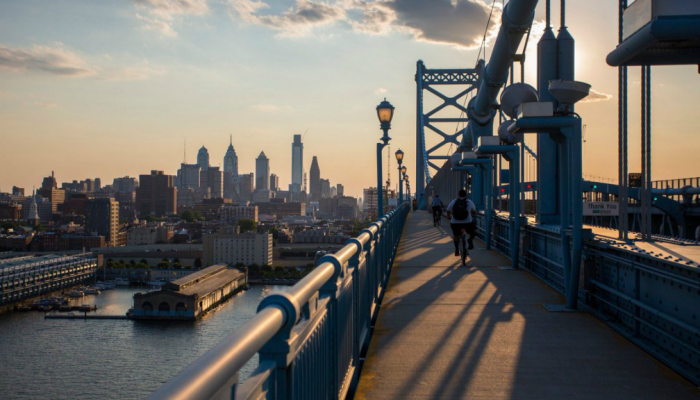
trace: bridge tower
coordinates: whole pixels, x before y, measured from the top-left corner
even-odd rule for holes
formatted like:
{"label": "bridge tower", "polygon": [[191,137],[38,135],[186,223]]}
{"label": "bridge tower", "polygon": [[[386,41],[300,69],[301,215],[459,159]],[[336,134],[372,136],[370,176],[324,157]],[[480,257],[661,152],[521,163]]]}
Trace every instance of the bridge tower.
{"label": "bridge tower", "polygon": [[[447,148],[439,152],[443,147],[449,144],[459,146],[465,129],[459,129],[459,125],[466,126],[468,119],[465,97],[478,87],[483,70],[483,60],[480,60],[476,67],[472,69],[428,69],[423,62],[418,60],[415,78],[417,90],[416,159],[416,196],[420,199],[431,179],[431,167],[435,172],[440,170],[442,163],[436,160],[448,161],[450,157],[446,152]],[[424,108],[424,90],[429,92],[442,101],[438,106],[426,112]],[[456,95],[452,96],[440,92],[436,87],[445,85],[464,87]],[[450,106],[460,111],[460,117],[435,117],[437,113]],[[428,132],[432,132],[440,137],[439,142],[428,149],[426,139],[426,127]],[[457,126],[453,134],[444,128],[444,124],[453,124]],[[426,195],[419,203],[419,209],[426,209]]]}

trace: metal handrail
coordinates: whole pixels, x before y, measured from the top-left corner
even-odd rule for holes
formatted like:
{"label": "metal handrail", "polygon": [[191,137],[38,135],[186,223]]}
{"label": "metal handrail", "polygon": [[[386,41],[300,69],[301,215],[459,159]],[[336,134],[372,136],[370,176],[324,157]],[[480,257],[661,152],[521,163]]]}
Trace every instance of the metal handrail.
{"label": "metal handrail", "polygon": [[[148,398],[152,400],[189,400],[231,398],[231,385],[236,383],[238,372],[251,358],[286,327],[292,326],[300,320],[302,307],[328,283],[342,274],[344,265],[364,250],[363,246],[376,237],[378,232],[408,212],[408,204],[403,204],[378,220],[335,254],[324,257],[315,269],[286,292],[274,293],[266,297],[261,303],[257,314],[243,325],[161,387]],[[398,238],[394,238],[396,243],[387,243],[393,253],[398,243]]]}

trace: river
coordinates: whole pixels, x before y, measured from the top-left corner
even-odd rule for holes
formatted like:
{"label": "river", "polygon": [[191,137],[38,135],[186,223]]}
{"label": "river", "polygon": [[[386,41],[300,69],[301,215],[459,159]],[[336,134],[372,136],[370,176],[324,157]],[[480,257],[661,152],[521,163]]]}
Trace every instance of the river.
{"label": "river", "polygon": [[[240,293],[197,322],[109,320],[75,320],[45,319],[42,312],[16,312],[0,316],[0,400],[67,399],[143,399],[254,315],[260,300],[272,290],[285,287],[255,286],[249,290]],[[99,295],[86,297],[74,304],[97,304],[97,314],[124,314],[132,305],[133,294],[145,289],[128,289],[106,290]],[[242,376],[248,376],[257,363],[256,358],[243,369]]]}

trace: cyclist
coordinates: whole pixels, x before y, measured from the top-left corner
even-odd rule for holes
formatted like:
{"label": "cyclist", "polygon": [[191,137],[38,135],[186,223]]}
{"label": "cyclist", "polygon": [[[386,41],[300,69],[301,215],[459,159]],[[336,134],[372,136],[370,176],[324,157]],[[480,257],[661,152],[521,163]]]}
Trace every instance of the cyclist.
{"label": "cyclist", "polygon": [[434,221],[438,221],[441,217],[442,213],[442,209],[444,208],[444,205],[438,195],[437,193],[433,198],[432,201],[432,209],[433,213]]}
{"label": "cyclist", "polygon": [[447,208],[447,215],[450,219],[450,223],[453,234],[453,237],[455,249],[455,256],[459,256],[459,241],[463,230],[464,231],[469,234],[469,249],[473,248],[474,229],[473,218],[476,214],[476,208],[473,202],[466,197],[466,191],[462,189],[458,194],[458,198],[452,200]]}

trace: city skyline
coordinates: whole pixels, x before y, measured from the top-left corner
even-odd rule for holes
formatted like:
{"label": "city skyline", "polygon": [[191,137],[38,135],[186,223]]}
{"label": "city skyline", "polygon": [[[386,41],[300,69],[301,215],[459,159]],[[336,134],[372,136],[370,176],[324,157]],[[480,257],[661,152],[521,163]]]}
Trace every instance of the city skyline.
{"label": "city skyline", "polygon": [[[367,2],[367,14],[351,2],[229,0],[225,2],[188,0],[173,8],[161,0],[90,3],[67,1],[3,2],[0,8],[0,156],[9,165],[22,165],[30,154],[41,160],[41,168],[4,169],[0,174],[0,189],[36,186],[49,169],[63,177],[100,176],[105,182],[121,176],[137,176],[151,170],[176,171],[185,137],[191,142],[222,143],[211,148],[211,160],[220,165],[231,133],[240,159],[239,171],[254,171],[254,155],[262,140],[273,171],[279,171],[281,188],[288,187],[289,136],[308,130],[304,151],[318,156],[326,175],[346,186],[346,192],[357,196],[376,179],[364,167],[375,167],[374,145],[381,135],[374,108],[385,96],[397,109],[390,133],[392,150],[403,149],[409,174],[415,176],[415,61],[422,59],[428,68],[471,68],[476,61],[491,2],[435,0],[436,14],[426,15],[411,1]],[[568,4],[568,26],[577,43],[576,79],[592,84],[595,95],[576,106],[587,126],[584,159],[584,173],[613,179],[616,168],[617,69],[605,65],[605,57],[616,45],[617,10],[615,2],[595,0]],[[692,133],[693,95],[699,87],[696,66],[654,67],[653,136],[665,138],[654,142],[655,180],[698,174],[693,158],[698,149]],[[639,170],[639,70],[630,68],[630,171]],[[526,81],[534,84],[536,44],[543,27],[544,3],[540,3],[529,43],[525,74]],[[300,18],[306,7],[321,17],[315,20]],[[558,1],[552,4],[554,31],[558,29]],[[500,7],[494,8],[493,29],[500,22]],[[459,18],[440,20],[439,16],[452,13]],[[487,34],[487,59],[493,37]],[[370,15],[386,15],[386,20],[370,19]],[[688,144],[677,149],[670,144],[679,142]],[[245,148],[252,156],[241,156]]]}

